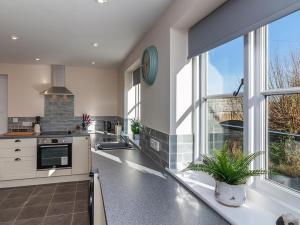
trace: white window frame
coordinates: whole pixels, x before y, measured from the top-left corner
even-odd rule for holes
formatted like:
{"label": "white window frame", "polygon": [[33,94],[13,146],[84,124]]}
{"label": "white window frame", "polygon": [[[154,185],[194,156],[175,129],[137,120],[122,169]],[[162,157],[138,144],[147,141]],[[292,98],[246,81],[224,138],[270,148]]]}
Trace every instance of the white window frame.
{"label": "white window frame", "polygon": [[141,84],[139,84],[141,83],[137,84],[134,86],[135,90],[135,109],[136,107],[135,112],[135,119],[136,119],[140,120],[141,118],[140,119],[141,115],[141,98],[140,93],[141,95],[140,91],[141,93]]}
{"label": "white window frame", "polygon": [[[291,94],[300,93],[300,87],[294,88],[270,90],[266,90],[268,69],[268,46],[267,42],[268,26],[265,26],[255,31],[251,32],[244,36],[244,92],[238,95],[243,96],[244,110],[244,126],[243,145],[245,153],[252,153],[255,151],[264,151],[265,153],[250,167],[257,169],[268,169],[267,150],[267,133],[266,97],[275,94]],[[208,153],[207,133],[207,99],[217,99],[231,97],[233,96],[228,94],[212,95],[207,95],[207,69],[208,51],[197,57],[199,68],[199,99],[200,104],[199,115],[199,152],[197,156]],[[297,212],[300,212],[299,206],[300,198],[300,193],[289,188],[267,179],[265,175],[250,179],[249,186],[259,193],[263,193],[264,196],[290,208]],[[194,158],[197,160],[200,158]],[[257,200],[261,202],[258,198]]]}
{"label": "white window frame", "polygon": [[[265,26],[255,31],[255,42],[256,58],[255,69],[258,79],[256,79],[255,87],[258,87],[255,93],[255,97],[259,100],[257,104],[256,102],[257,110],[255,117],[255,121],[259,121],[260,126],[256,127],[255,130],[256,136],[254,137],[256,149],[261,149],[259,150],[265,151],[265,155],[261,157],[260,164],[255,165],[255,168],[261,168],[268,169],[268,158],[267,160],[268,152],[268,141],[267,134],[268,130],[267,111],[267,97],[274,95],[291,94],[300,93],[300,87],[283,89],[268,90],[267,87],[268,61],[268,26]],[[277,183],[266,178],[266,176],[261,176],[256,178],[253,187],[262,192],[284,203],[288,203],[289,207],[295,209],[295,211],[299,211],[300,193],[285,186]]]}
{"label": "white window frame", "polygon": [[[199,77],[200,75],[199,84],[199,98],[200,106],[199,113],[200,111],[199,119],[200,117],[199,123],[199,127],[200,139],[199,144],[200,148],[200,154],[197,155],[205,154],[208,154],[208,131],[207,133],[208,125],[207,117],[208,115],[207,100],[212,99],[213,99],[236,98],[232,95],[234,94],[225,93],[227,94],[220,94],[208,95],[207,92],[207,78],[208,72],[207,68],[208,60],[208,52],[206,52],[198,56],[199,64]],[[244,93],[244,91],[239,93],[236,97],[243,97]],[[243,105],[244,103],[244,98],[243,100]],[[245,47],[245,43],[244,41],[244,45]]]}

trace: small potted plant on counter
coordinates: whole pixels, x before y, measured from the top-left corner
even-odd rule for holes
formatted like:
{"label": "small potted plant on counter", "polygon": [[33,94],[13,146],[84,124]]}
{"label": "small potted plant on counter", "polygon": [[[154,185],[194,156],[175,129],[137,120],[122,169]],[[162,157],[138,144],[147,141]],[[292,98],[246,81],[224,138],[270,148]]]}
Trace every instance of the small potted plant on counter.
{"label": "small potted plant on counter", "polygon": [[135,119],[131,119],[131,130],[133,134],[133,139],[138,140],[140,139],[139,135],[140,133],[140,129],[141,125],[139,120]]}
{"label": "small potted plant on counter", "polygon": [[203,162],[198,164],[193,163],[188,166],[187,170],[201,171],[207,173],[212,176],[215,180],[216,184],[215,193],[216,200],[222,204],[227,206],[236,207],[241,206],[245,202],[246,198],[246,193],[245,189],[246,183],[249,178],[253,176],[258,176],[266,173],[266,170],[251,170],[250,167],[251,162],[255,160],[263,152],[257,152],[252,154],[246,155],[241,154],[233,153],[228,150],[228,146],[226,143],[223,147],[223,149],[214,151],[213,156],[203,155]]}
{"label": "small potted plant on counter", "polygon": [[91,123],[90,115],[87,114],[83,114],[82,117],[82,130],[85,131],[86,131]]}

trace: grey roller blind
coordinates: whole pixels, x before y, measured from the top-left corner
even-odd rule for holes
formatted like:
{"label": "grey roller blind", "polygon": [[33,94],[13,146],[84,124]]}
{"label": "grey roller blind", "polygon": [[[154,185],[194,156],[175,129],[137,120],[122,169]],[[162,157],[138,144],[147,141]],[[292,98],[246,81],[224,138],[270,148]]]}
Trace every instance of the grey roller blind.
{"label": "grey roller blind", "polygon": [[196,56],[204,52],[256,29],[284,16],[300,9],[300,0],[230,0],[218,8],[212,13],[192,27],[189,32],[189,58]]}
{"label": "grey roller blind", "polygon": [[140,68],[139,68],[133,71],[133,86],[140,84],[141,78],[140,72]]}

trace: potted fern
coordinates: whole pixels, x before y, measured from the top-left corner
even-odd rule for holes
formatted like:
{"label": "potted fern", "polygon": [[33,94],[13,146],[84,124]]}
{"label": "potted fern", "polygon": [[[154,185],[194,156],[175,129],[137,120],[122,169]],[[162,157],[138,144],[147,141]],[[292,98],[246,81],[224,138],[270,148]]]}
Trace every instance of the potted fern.
{"label": "potted fern", "polygon": [[216,181],[215,196],[217,201],[224,205],[233,207],[237,207],[241,205],[245,202],[246,196],[245,185],[248,179],[253,176],[258,176],[266,173],[266,170],[251,170],[249,166],[253,160],[263,153],[261,152],[257,152],[249,155],[237,154],[233,153],[228,150],[227,144],[225,144],[221,150],[214,151],[213,156],[203,155],[203,163],[199,163],[197,164],[193,163],[189,165],[187,169],[197,171],[201,171],[207,173],[213,177]]}

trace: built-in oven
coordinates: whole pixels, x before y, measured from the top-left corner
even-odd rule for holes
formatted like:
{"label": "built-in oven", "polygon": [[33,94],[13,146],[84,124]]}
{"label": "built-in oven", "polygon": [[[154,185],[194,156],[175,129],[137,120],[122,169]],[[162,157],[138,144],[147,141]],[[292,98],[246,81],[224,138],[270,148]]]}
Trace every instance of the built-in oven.
{"label": "built-in oven", "polygon": [[71,168],[72,166],[72,146],[73,138],[71,137],[48,138],[40,137],[39,139],[38,137],[37,154],[37,169],[42,170],[40,169],[61,168]]}

